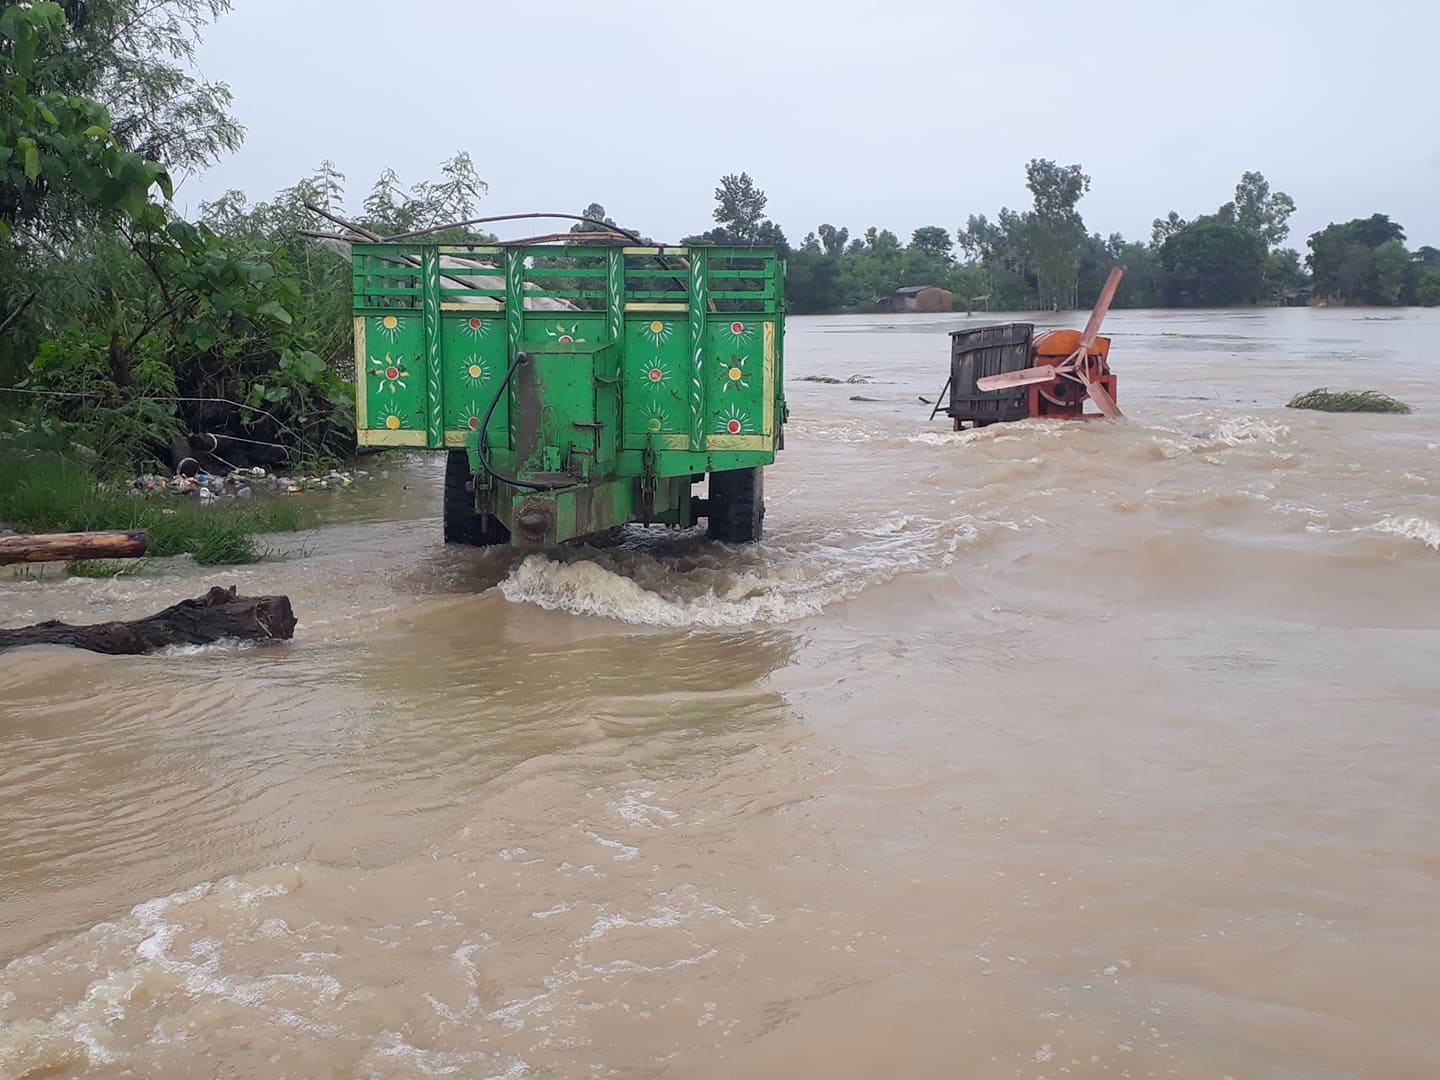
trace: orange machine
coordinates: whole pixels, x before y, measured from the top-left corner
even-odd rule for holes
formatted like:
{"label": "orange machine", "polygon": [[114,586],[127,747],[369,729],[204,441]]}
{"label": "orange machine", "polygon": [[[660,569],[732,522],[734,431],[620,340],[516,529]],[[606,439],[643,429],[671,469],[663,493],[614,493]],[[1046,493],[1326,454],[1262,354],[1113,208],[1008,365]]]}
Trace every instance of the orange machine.
{"label": "orange machine", "polygon": [[[1118,266],[1112,270],[1084,330],[1052,330],[1035,333],[1033,323],[1015,323],[977,327],[952,333],[951,375],[931,416],[944,408],[958,431],[967,420],[972,426],[1040,417],[1079,419],[1123,417],[1116,403],[1116,379],[1108,364],[1110,340],[1097,334],[1124,272]],[[1085,413],[1086,400],[1094,402],[1099,413]]]}

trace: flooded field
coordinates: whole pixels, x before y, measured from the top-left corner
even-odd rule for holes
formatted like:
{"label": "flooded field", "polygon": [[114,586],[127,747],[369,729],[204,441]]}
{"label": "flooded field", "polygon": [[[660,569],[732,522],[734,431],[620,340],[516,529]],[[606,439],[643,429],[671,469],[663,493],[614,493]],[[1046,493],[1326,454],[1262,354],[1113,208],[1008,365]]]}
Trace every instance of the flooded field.
{"label": "flooded field", "polygon": [[[956,434],[920,404],[946,381],[949,330],[983,321],[917,315],[791,319],[787,334],[788,448],[767,476],[767,542],[754,549],[721,548],[697,536],[633,529],[617,545],[534,554],[447,549],[439,543],[440,460],[392,458],[363,490],[316,499],[324,527],[273,541],[286,558],[217,572],[172,559],[117,581],[0,577],[0,624],[133,617],[218,584],[290,596],[300,622],[293,645],[117,659],[43,648],[0,658],[0,1077],[950,1077],[1415,1078],[1440,1075],[1440,835],[1440,312],[1113,312],[1106,323],[1128,423],[1009,425]],[[1384,390],[1416,406],[1409,416],[1327,415],[1282,409],[1291,394],[1317,387]],[[818,374],[871,379],[865,386],[798,381]]]}

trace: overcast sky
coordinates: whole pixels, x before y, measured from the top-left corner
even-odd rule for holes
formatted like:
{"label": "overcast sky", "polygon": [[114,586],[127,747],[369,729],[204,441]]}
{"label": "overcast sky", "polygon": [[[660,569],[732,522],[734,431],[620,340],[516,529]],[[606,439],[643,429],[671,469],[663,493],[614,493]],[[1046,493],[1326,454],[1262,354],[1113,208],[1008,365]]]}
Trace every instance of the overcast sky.
{"label": "overcast sky", "polygon": [[469,0],[234,0],[234,11],[208,29],[199,62],[204,76],[230,84],[248,134],[242,151],[182,186],[178,201],[190,207],[231,187],[264,199],[331,158],[347,176],[351,209],[388,164],[408,182],[437,176],[436,163],[464,148],[491,187],[481,212],[568,211],[598,200],[622,223],[667,241],[712,227],[713,191],[722,173],[747,171],[769,195],[768,211],[794,244],[823,221],[860,233],[873,224],[907,237],[915,227],[934,223],[953,231],[970,215],[1029,205],[1023,165],[1034,156],[1083,165],[1093,186],[1079,207],[1090,230],[1148,240],[1151,220],[1173,208],[1188,219],[1227,202],[1242,171],[1258,170],[1298,202],[1288,243],[1304,252],[1304,236],[1328,223],[1382,211],[1402,224],[1412,247],[1440,243],[1440,7],[1438,0],[1186,0],[809,2],[485,2]]}

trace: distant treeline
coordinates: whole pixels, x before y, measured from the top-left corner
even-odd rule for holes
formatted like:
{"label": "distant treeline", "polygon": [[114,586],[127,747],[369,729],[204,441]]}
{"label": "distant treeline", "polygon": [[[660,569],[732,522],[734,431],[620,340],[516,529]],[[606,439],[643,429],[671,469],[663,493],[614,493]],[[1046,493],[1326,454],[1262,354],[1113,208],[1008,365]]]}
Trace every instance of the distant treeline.
{"label": "distant treeline", "polygon": [[[306,203],[343,213],[384,236],[471,219],[487,189],[468,153],[440,164],[437,177],[408,185],[386,169],[356,207],[332,163],[263,202],[229,191],[185,220],[173,203],[172,173],[197,174],[240,146],[243,136],[225,86],[201,79],[192,63],[203,32],[230,0],[87,0],[83,3],[0,2],[0,436],[42,429],[66,445],[85,444],[104,467],[121,470],[165,455],[170,444],[202,431],[315,463],[337,460],[354,449],[350,267],[306,232],[317,223]],[[1382,214],[1330,227],[1309,237],[1306,259],[1282,245],[1294,202],[1255,172],[1242,176],[1233,200],[1192,222],[1167,214],[1145,244],[1089,233],[1076,207],[1091,183],[1080,167],[1036,159],[1025,168],[1032,208],[969,218],[954,234],[939,224],[916,229],[907,242],[875,226],[860,235],[822,223],[795,247],[765,214],[766,196],[745,173],[725,176],[716,190],[715,228],[687,241],[774,244],[789,257],[788,298],[796,313],[875,308],[901,286],[938,285],[952,290],[958,304],[1011,310],[1089,306],[1115,261],[1128,269],[1117,302],[1131,306],[1250,304],[1300,300],[1372,304],[1440,303],[1440,250],[1409,251],[1401,227]],[[592,203],[573,232],[601,230],[610,219]],[[456,243],[484,241],[485,233],[457,227],[433,236]]]}
{"label": "distant treeline", "polygon": [[1025,167],[1033,208],[1021,211],[1002,208],[994,220],[974,214],[954,234],[939,224],[915,229],[906,245],[892,231],[871,227],[853,238],[847,229],[823,223],[792,248],[780,227],[765,217],[766,196],[746,173],[726,175],[716,190],[715,229],[685,239],[689,242],[774,244],[788,253],[787,295],[793,312],[816,313],[873,309],[902,286],[938,285],[954,293],[956,307],[1016,310],[1087,307],[1095,301],[1111,266],[1120,263],[1127,271],[1115,304],[1130,307],[1207,307],[1283,303],[1325,303],[1382,305],[1440,305],[1440,249],[1427,246],[1409,252],[1402,227],[1382,214],[1329,226],[1307,238],[1307,255],[1282,246],[1296,204],[1285,192],[1273,192],[1261,172],[1244,172],[1232,200],[1189,222],[1173,211],[1155,221],[1147,244],[1088,231],[1076,206],[1091,184],[1081,167],[1036,158]]}

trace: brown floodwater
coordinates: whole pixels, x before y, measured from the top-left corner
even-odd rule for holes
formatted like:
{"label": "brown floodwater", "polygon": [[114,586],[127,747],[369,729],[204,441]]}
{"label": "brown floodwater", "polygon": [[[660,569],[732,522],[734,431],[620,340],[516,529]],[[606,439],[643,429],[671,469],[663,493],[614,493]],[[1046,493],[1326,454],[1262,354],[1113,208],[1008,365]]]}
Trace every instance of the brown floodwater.
{"label": "brown floodwater", "polygon": [[[916,400],[944,383],[952,316],[793,318],[788,329],[790,445],[767,478],[768,539],[754,550],[714,546],[693,535],[631,530],[616,545],[532,554],[445,549],[438,540],[439,460],[391,458],[362,490],[319,500],[324,527],[273,541],[282,558],[221,571],[167,559],[117,581],[0,577],[0,623],[135,617],[215,584],[290,595],[301,623],[292,645],[115,659],[49,648],[0,655],[0,1077],[1028,1077],[1434,1077],[1440,1068],[1440,420],[1440,312],[1278,311],[1114,313],[1107,322],[1127,423],[1008,425],[954,435]],[[1386,390],[1417,407],[1409,416],[1330,415],[1284,410],[1291,394],[1319,386]],[[797,381],[806,374],[871,377],[867,387]]]}

